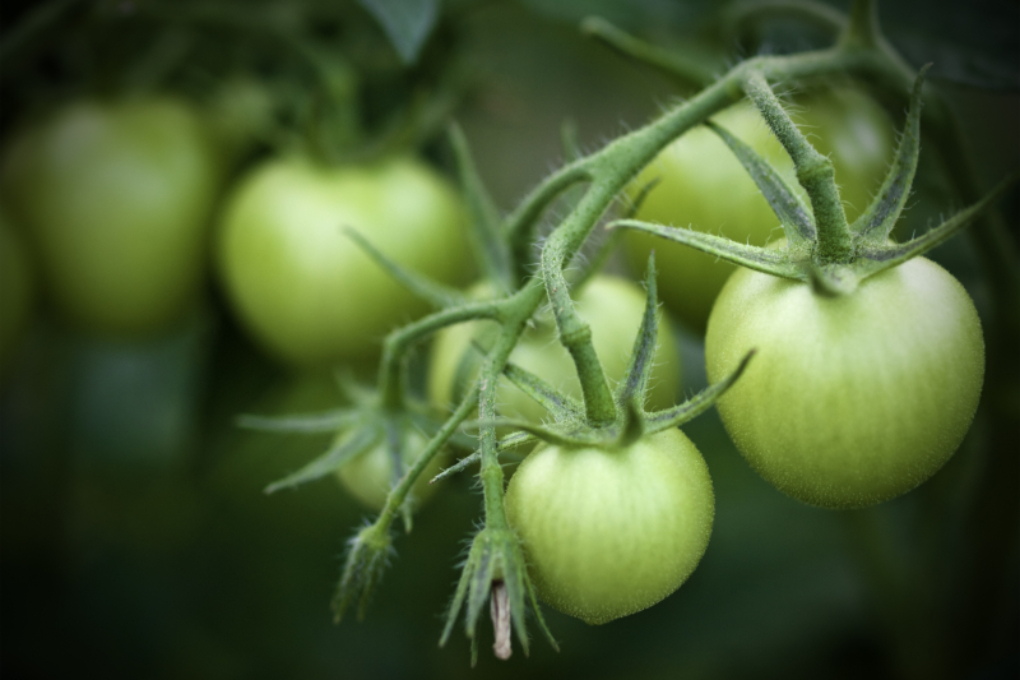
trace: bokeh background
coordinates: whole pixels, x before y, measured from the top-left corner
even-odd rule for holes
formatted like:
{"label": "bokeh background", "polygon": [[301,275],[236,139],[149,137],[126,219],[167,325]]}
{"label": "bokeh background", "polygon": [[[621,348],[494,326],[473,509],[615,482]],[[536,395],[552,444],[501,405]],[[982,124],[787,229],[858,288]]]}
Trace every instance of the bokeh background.
{"label": "bokeh background", "polygon": [[[481,497],[468,473],[454,478],[421,512],[410,535],[399,535],[396,558],[364,621],[333,625],[329,605],[346,540],[367,514],[330,479],[268,497],[260,490],[320,452],[329,438],[256,434],[235,427],[238,413],[295,413],[338,405],[340,397],[329,374],[295,372],[270,358],[245,335],[210,275],[203,301],[169,332],[142,340],[95,337],[67,325],[42,301],[0,384],[0,666],[5,678],[62,678],[94,673],[110,678],[411,678],[504,677],[675,678],[1007,678],[1018,677],[1020,422],[983,407],[966,441],[951,462],[922,488],[875,509],[835,513],[805,506],[774,491],[746,466],[712,411],[683,428],[705,455],[715,483],[717,512],[713,538],[699,569],[677,593],[648,611],[596,628],[546,609],[560,653],[535,636],[530,656],[498,662],[488,652],[491,633],[483,624],[478,668],[469,668],[468,641],[456,634],[444,650],[436,645],[463,551],[481,510]],[[504,212],[562,160],[561,125],[571,119],[589,150],[645,122],[684,93],[679,85],[583,36],[577,26],[586,14],[602,15],[635,34],[723,68],[749,54],[798,50],[828,43],[827,32],[795,18],[778,18],[730,34],[719,30],[720,3],[655,0],[544,3],[539,0],[448,1],[418,67],[404,69],[389,53],[384,34],[360,4],[339,2],[276,3],[353,26],[381,57],[366,89],[366,120],[381,121],[407,103],[422,81],[442,94],[447,73],[457,73],[446,110],[463,125],[482,174]],[[1020,11],[1016,2],[935,3],[912,0],[882,3],[880,13],[889,37],[913,65],[934,61],[930,78],[964,121],[984,187],[1016,168],[1020,155]],[[169,23],[156,2],[50,3],[60,14],[28,42],[6,49],[42,3],[6,1],[0,15],[0,131],[4,136],[55,102],[85,91],[68,55],[102,40],[123,62]],[[232,73],[216,68],[227,39],[184,23],[174,29],[194,32],[196,67],[165,74],[167,86],[207,100]],[[925,155],[908,221],[914,231],[958,207],[935,160]],[[966,235],[943,246],[933,255],[967,285],[984,316],[989,313],[987,283]],[[679,328],[687,395],[705,385],[701,340]],[[423,124],[415,140],[434,163],[449,170],[451,159],[440,130]],[[283,55],[280,68],[252,72],[299,90],[316,86]],[[999,207],[1015,238],[1020,212],[1015,191]],[[236,162],[235,174],[272,151],[257,143]],[[223,35],[243,41],[245,31],[234,28]],[[1015,397],[1020,382],[1006,375]]]}

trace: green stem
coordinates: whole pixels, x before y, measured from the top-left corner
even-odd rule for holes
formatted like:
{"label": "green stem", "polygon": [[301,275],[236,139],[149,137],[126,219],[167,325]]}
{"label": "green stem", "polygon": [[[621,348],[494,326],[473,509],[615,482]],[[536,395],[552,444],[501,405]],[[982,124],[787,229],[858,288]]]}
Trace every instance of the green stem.
{"label": "green stem", "polygon": [[491,319],[499,321],[502,317],[502,302],[481,301],[439,311],[390,333],[384,341],[383,354],[379,370],[378,383],[381,394],[381,403],[384,408],[395,411],[401,411],[405,405],[402,375],[402,364],[407,350],[416,342],[430,334],[450,325],[480,319]]}
{"label": "green stem", "polygon": [[835,181],[835,173],[832,161],[817,151],[795,125],[768,84],[763,75],[752,72],[745,81],[746,91],[793,160],[796,168],[797,178],[808,194],[814,212],[817,232],[817,256],[822,264],[844,263],[849,261],[852,250],[852,237]]}
{"label": "green stem", "polygon": [[478,390],[476,386],[465,398],[454,412],[446,421],[428,443],[425,449],[389,494],[385,504],[374,525],[384,532],[397,516],[406,497],[414,484],[434,458],[474,409],[474,400]]}

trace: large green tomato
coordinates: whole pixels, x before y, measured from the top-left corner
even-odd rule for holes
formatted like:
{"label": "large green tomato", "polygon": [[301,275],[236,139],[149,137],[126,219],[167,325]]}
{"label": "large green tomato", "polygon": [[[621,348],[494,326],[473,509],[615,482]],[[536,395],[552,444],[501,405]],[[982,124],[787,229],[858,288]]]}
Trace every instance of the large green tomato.
{"label": "large green tomato", "polygon": [[[578,314],[591,328],[594,347],[607,377],[612,384],[624,379],[645,307],[645,294],[637,285],[623,278],[599,274],[587,282],[575,300]],[[475,375],[481,355],[471,347],[472,338],[482,339],[497,328],[493,322],[479,321],[449,327],[436,335],[432,348],[428,384],[429,397],[432,403],[442,407],[454,407],[462,390]],[[582,397],[574,363],[567,350],[558,342],[555,321],[550,314],[544,314],[522,337],[510,357],[510,361],[535,374],[553,386],[578,399]],[[678,351],[667,319],[660,318],[648,407],[656,409],[667,408],[675,403],[680,383],[680,363]],[[538,423],[548,416],[545,409],[508,380],[502,379],[497,394],[497,408],[501,415]],[[485,291],[476,289],[475,293],[482,297]]]}
{"label": "large green tomato", "polygon": [[0,375],[2,375],[18,343],[21,339],[30,318],[34,297],[34,274],[32,262],[21,235],[12,228],[5,213],[0,210]]}
{"label": "large green tomato", "polygon": [[939,265],[920,257],[864,280],[854,293],[833,298],[814,293],[811,286],[744,269],[737,271],[723,288],[710,318],[706,340],[706,360],[709,379],[717,382],[735,368],[748,350],[757,348],[757,355],[739,379],[717,405],[728,433],[751,465],[767,480],[788,495],[814,505],[833,508],[855,508],[875,504],[907,492],[933,475],[954,453],[970,425],[980,395],[984,369],[984,348],[979,318],[965,289]]}
{"label": "large green tomato", "polygon": [[420,162],[409,158],[397,158],[369,166],[326,167],[298,157],[273,159],[254,169],[234,190],[223,214],[218,246],[218,266],[232,306],[257,340],[277,356],[293,364],[314,365],[361,359],[377,354],[387,332],[425,312],[428,306],[400,284],[345,233],[344,227],[352,227],[390,258],[405,267],[448,284],[462,284],[472,276],[465,213],[457,193],[439,174]]}
{"label": "large green tomato", "polygon": [[[635,214],[636,219],[720,234],[740,242],[762,245],[781,235],[779,222],[752,179],[722,140],[706,127],[693,128],[665,149],[630,185],[627,192],[633,197],[652,180],[659,180]],[[849,221],[865,209],[883,181],[894,146],[894,129],[886,112],[866,94],[854,88],[814,91],[793,101],[792,117],[819,152],[831,157]],[[704,332],[712,303],[735,266],[683,245],[628,229],[624,236],[625,254],[635,271],[641,271],[650,251],[655,249],[660,297],[677,318],[697,333]],[[745,100],[712,118],[784,172],[795,186],[792,162],[752,104]]]}
{"label": "large green tomato", "polygon": [[600,624],[646,609],[675,591],[694,570],[708,545],[714,514],[714,498],[707,466],[693,443],[678,429],[670,429],[642,439],[623,450],[540,446],[524,460],[510,481],[505,498],[508,520],[520,539],[539,598],[554,608],[591,624]]}
{"label": "large green tomato", "polygon": [[16,135],[4,159],[1,188],[13,214],[32,236],[49,292],[66,315],[88,329],[109,334],[138,335],[159,331],[180,318],[196,301],[206,266],[207,229],[222,174],[214,147],[197,112],[183,100],[161,97],[106,103],[83,101],[71,104],[37,126]]}

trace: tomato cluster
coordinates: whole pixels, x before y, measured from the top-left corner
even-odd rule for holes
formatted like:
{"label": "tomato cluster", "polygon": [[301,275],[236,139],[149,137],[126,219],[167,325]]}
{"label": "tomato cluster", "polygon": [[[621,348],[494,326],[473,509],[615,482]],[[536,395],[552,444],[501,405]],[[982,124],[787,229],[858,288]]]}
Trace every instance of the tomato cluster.
{"label": "tomato cluster", "polygon": [[[454,601],[468,600],[468,636],[489,599],[497,629],[522,625],[528,595],[589,624],[603,624],[648,608],[673,593],[694,571],[707,549],[715,515],[714,485],[703,455],[678,426],[715,404],[728,436],[753,470],[782,493],[809,505],[837,510],[867,508],[905,494],[938,473],[961,445],[975,416],[985,377],[985,341],[979,316],[965,286],[919,250],[894,254],[891,227],[902,210],[918,159],[909,146],[920,123],[920,82],[899,142],[887,109],[858,85],[813,85],[779,103],[766,64],[697,101],[718,114],[687,129],[676,119],[643,136],[651,125],[570,163],[503,220],[452,131],[453,162],[442,168],[443,153],[421,153],[426,132],[396,116],[368,132],[359,129],[354,68],[309,48],[302,57],[317,64],[334,91],[285,124],[260,108],[234,130],[215,127],[238,110],[219,111],[181,93],[82,97],[11,129],[0,162],[0,376],[17,350],[36,306],[84,336],[150,341],[203,313],[214,316],[275,372],[335,371],[347,405],[322,415],[248,419],[251,427],[329,434],[327,452],[265,491],[328,478],[380,518],[352,538],[338,594],[337,618],[352,599],[364,603],[390,557],[394,517],[410,529],[412,509],[436,493],[435,481],[479,463],[485,513]],[[623,227],[620,257],[602,271],[587,261],[590,234],[614,205],[633,214],[608,226]],[[681,404],[680,327],[688,342],[703,343],[708,388]],[[777,118],[762,119],[772,100],[753,88],[760,81],[780,111],[794,111],[786,136]],[[851,70],[829,52],[813,55],[821,75]],[[840,212],[808,174],[821,168],[845,211]],[[729,263],[692,247],[708,250],[751,244]],[[223,95],[233,103],[266,92],[235,84]],[[565,205],[569,215],[540,238],[541,220]],[[265,134],[246,156],[238,152],[253,129]],[[756,176],[739,143],[774,176]],[[791,83],[793,68],[779,57],[770,67]],[[620,273],[649,269],[644,288]],[[795,144],[809,141],[816,154],[804,162]],[[664,241],[663,224],[689,235]],[[453,444],[470,449],[453,464]],[[446,175],[457,166],[459,186]]]}

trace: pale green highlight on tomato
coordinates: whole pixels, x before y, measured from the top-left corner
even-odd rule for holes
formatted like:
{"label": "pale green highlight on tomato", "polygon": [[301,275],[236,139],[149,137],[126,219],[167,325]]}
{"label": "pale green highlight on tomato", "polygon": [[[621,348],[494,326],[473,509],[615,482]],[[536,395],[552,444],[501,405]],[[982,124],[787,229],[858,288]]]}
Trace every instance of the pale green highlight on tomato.
{"label": "pale green highlight on tomato", "polygon": [[[636,337],[642,321],[646,298],[640,287],[621,277],[598,275],[589,280],[576,298],[576,309],[581,318],[590,325],[594,347],[611,386],[625,377]],[[535,374],[556,388],[579,400],[582,394],[574,363],[567,350],[558,342],[555,322],[550,314],[542,314],[534,327],[527,330],[510,356],[510,361]],[[455,405],[455,382],[472,378],[476,373],[459,369],[474,337],[482,338],[496,330],[495,323],[480,321],[453,326],[437,334],[432,348],[428,386],[430,399],[435,405],[449,407]],[[647,408],[664,409],[676,403],[681,376],[678,350],[667,317],[659,320],[656,351]],[[497,394],[497,407],[501,415],[537,423],[548,417],[547,410],[506,379],[502,379]],[[467,361],[479,360],[482,354],[475,352]]]}
{"label": "pale green highlight on tomato", "polygon": [[984,347],[979,319],[967,292],[950,274],[926,258],[915,258],[900,266],[863,280],[855,293],[834,298],[816,294],[809,285],[742,269],[735,273],[721,293],[710,318],[706,340],[706,360],[709,380],[719,380],[733,370],[749,348],[757,348],[757,354],[737,383],[719,400],[718,407],[728,433],[748,461],[764,478],[786,494],[810,504],[829,508],[856,508],[876,504],[909,491],[935,474],[958,448],[971,423],[980,396],[984,370]]}
{"label": "pale green highlight on tomato", "polygon": [[17,136],[5,156],[2,182],[4,194],[14,214],[32,236],[48,291],[62,311],[78,324],[95,331],[121,335],[142,335],[160,330],[178,320],[196,301],[207,263],[207,230],[222,173],[213,144],[197,112],[183,101],[164,96],[107,103],[84,101],[69,105],[49,119]]}
{"label": "pale green highlight on tomato", "polygon": [[[629,186],[628,191],[634,198],[643,186],[656,179],[659,183],[649,192],[634,218],[641,220],[724,235],[736,241],[762,245],[782,235],[779,221],[751,178],[722,140],[706,127],[693,128],[665,149]],[[894,146],[894,129],[886,112],[863,92],[852,87],[814,91],[792,101],[791,116],[815,147],[832,159],[848,219],[852,220],[866,208],[883,181]],[[660,297],[677,318],[697,333],[704,332],[713,302],[735,266],[689,247],[630,229],[624,236],[624,251],[634,271],[642,271],[650,251],[655,249]],[[796,186],[792,161],[751,103],[743,101],[716,115],[713,120],[745,142],[786,175],[790,184]]]}
{"label": "pale green highlight on tomato", "polygon": [[623,450],[540,446],[524,460],[511,479],[505,498],[508,520],[522,542],[532,578],[540,598],[553,608],[591,624],[601,624],[648,608],[674,592],[695,569],[709,542],[714,514],[714,498],[707,466],[693,443],[679,429],[670,429],[644,438]]}
{"label": "pale green highlight on tomato", "polygon": [[313,365],[365,359],[378,353],[386,333],[426,312],[429,307],[386,272],[345,233],[345,228],[354,229],[395,262],[435,280],[454,285],[465,283],[472,274],[465,213],[456,190],[434,170],[411,158],[398,158],[368,166],[326,167],[298,157],[269,160],[243,179],[230,198],[223,215],[218,252],[222,280],[237,313],[256,339],[277,356],[292,364]]}

